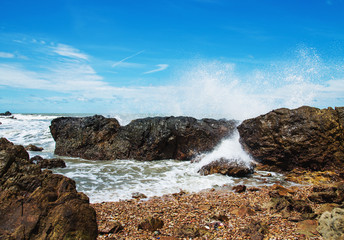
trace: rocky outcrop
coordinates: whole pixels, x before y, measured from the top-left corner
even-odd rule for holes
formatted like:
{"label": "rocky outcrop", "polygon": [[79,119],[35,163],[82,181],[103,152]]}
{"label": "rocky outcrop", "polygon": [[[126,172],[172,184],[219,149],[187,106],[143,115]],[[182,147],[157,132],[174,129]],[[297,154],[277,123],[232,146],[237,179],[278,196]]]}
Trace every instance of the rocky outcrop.
{"label": "rocky outcrop", "polygon": [[0,138],[0,239],[96,239],[97,233],[96,215],[94,209],[90,206],[88,197],[82,193],[77,193],[74,181],[61,175],[53,174],[49,170],[41,171],[39,166],[30,162],[28,154],[22,146],[15,145],[4,138]]}
{"label": "rocky outcrop", "polygon": [[249,152],[257,161],[267,165],[276,167],[276,170],[287,171],[297,168],[301,168],[313,170],[340,169],[344,166],[344,107],[321,109],[304,106],[293,110],[284,108],[275,110],[256,118],[245,120],[238,128],[240,135],[240,140],[245,150]]}
{"label": "rocky outcrop", "polygon": [[322,214],[318,221],[319,225],[317,229],[325,239],[332,240],[343,239],[344,237],[344,209],[340,208],[335,208],[330,212],[326,212]]}
{"label": "rocky outcrop", "polygon": [[202,166],[202,167],[198,172],[202,175],[206,176],[212,174],[218,173],[224,175],[236,177],[245,177],[253,173],[254,169],[253,165],[249,166],[245,165],[247,164],[242,163],[242,161],[237,159],[233,159],[229,160],[229,159],[222,158],[218,160],[216,160],[206,165]]}
{"label": "rocky outcrop", "polygon": [[4,113],[0,113],[0,116],[10,116],[13,114],[11,112],[7,111]]}
{"label": "rocky outcrop", "polygon": [[205,119],[199,120],[189,117],[159,117],[139,119],[133,121],[125,126],[121,126],[116,119],[96,115],[91,117],[77,118],[66,118],[66,117],[54,119],[51,123],[50,129],[53,137],[56,142],[55,154],[67,156],[81,157],[86,159],[97,160],[124,159],[151,160],[170,159],[189,160],[198,153],[208,151],[214,147],[226,136],[230,135],[235,130],[235,121]]}

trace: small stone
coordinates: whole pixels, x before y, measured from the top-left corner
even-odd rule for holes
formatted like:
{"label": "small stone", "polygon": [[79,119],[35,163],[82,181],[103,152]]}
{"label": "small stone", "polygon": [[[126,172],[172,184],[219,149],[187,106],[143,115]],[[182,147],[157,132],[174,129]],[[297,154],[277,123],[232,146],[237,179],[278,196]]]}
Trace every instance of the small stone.
{"label": "small stone", "polygon": [[149,217],[139,224],[138,229],[147,230],[153,232],[163,227],[164,223],[161,219],[157,218]]}
{"label": "small stone", "polygon": [[232,190],[237,193],[241,193],[246,191],[246,186],[244,185],[237,185],[233,187]]}
{"label": "small stone", "polygon": [[30,144],[24,148],[28,151],[42,151],[45,150],[41,147],[37,147],[36,145]]}

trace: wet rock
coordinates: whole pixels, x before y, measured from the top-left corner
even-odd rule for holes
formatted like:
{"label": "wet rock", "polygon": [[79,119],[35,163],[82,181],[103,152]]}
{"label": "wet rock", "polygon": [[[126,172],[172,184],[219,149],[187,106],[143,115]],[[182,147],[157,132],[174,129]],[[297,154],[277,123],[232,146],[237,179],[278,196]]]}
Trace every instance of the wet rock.
{"label": "wet rock", "polygon": [[298,168],[314,170],[342,169],[344,165],[344,149],[343,118],[344,107],[334,109],[330,108],[322,110],[315,108],[305,106],[291,110],[285,108],[274,110],[264,115],[251,119],[245,120],[238,128],[240,135],[240,140],[245,150],[249,152],[257,161],[269,166],[273,166],[280,171],[287,171]]}
{"label": "wet rock", "polygon": [[13,114],[11,112],[7,111],[4,113],[0,113],[0,116],[10,116]]}
{"label": "wet rock", "polygon": [[148,197],[144,194],[137,192],[133,193],[132,194],[132,198],[137,199],[143,199]]}
{"label": "wet rock", "polygon": [[99,226],[99,231],[98,231],[100,235],[109,234],[117,233],[121,232],[124,228],[119,222],[115,221],[116,222],[109,222],[105,225],[103,225]]}
{"label": "wet rock", "polygon": [[145,230],[153,232],[163,227],[164,223],[161,219],[152,217],[149,217],[139,224],[138,229],[140,229]]}
{"label": "wet rock", "polygon": [[225,137],[233,133],[235,129],[236,121],[205,119],[199,120],[189,117],[159,117],[139,119],[135,120],[124,126],[120,126],[116,119],[96,115],[92,117],[76,118],[58,118],[53,120],[50,127],[51,133],[56,142],[55,153],[59,155],[79,157],[95,160],[124,159],[150,160],[169,159],[188,160],[200,153],[208,151],[212,149]]}
{"label": "wet rock", "polygon": [[66,166],[65,161],[61,159],[57,158],[49,159],[45,159],[38,155],[36,155],[30,159],[30,161],[36,164],[42,168],[52,169],[53,168],[65,168]]}
{"label": "wet rock", "polygon": [[0,138],[0,239],[96,239],[97,235],[97,228],[96,217],[94,209],[90,206],[88,197],[82,193],[77,193],[74,181],[61,175],[54,174],[50,171],[41,171],[39,166],[30,162],[28,154],[23,146],[18,146],[13,144],[4,138]]}
{"label": "wet rock", "polygon": [[322,236],[326,239],[331,240],[343,239],[344,235],[344,209],[340,208],[335,208],[330,212],[326,212],[322,214],[318,221],[319,225],[317,229]]}
{"label": "wet rock", "polygon": [[313,193],[307,198],[311,201],[317,203],[342,203],[344,200],[344,182],[340,182],[338,183],[327,185],[322,185],[314,186],[313,189]]}
{"label": "wet rock", "polygon": [[202,167],[198,172],[202,175],[206,176],[207,175],[218,173],[224,175],[236,177],[245,177],[253,173],[253,166],[247,166],[246,164],[242,163],[242,161],[237,159],[233,159],[229,160],[224,158],[219,158],[221,159],[212,162]]}
{"label": "wet rock", "polygon": [[24,148],[28,151],[42,151],[45,150],[41,147],[38,147],[32,144],[30,144]]}
{"label": "wet rock", "polygon": [[241,193],[246,191],[246,186],[244,185],[237,185],[233,187],[232,190],[237,193]]}

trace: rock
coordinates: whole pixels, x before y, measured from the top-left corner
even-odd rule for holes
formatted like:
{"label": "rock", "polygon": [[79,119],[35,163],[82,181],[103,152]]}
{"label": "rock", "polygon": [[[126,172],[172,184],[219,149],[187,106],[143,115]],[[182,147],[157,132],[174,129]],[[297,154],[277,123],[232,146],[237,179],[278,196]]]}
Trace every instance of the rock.
{"label": "rock", "polygon": [[249,235],[251,240],[263,240],[265,235],[268,234],[268,225],[264,223],[256,221],[252,221],[247,227],[242,230],[247,233]]}
{"label": "rock", "polygon": [[314,186],[312,190],[313,190],[313,192],[308,198],[310,201],[318,203],[336,203],[341,204],[344,200],[344,182],[341,182],[337,183],[328,185],[324,185]]}
{"label": "rock", "polygon": [[246,191],[246,186],[244,185],[237,185],[233,187],[232,190],[237,193],[241,193]]}
{"label": "rock", "polygon": [[233,210],[232,213],[233,214],[242,218],[246,216],[251,216],[255,214],[255,211],[250,207],[246,206],[242,206],[242,207]]}
{"label": "rock", "polygon": [[76,118],[65,117],[54,119],[51,123],[50,129],[53,137],[56,142],[55,154],[66,156],[80,157],[93,160],[127,159],[148,160],[172,159],[185,160],[189,160],[198,154],[212,149],[225,137],[233,133],[235,129],[236,121],[205,119],[199,120],[189,117],[161,117],[147,118],[134,120],[125,126],[120,126],[116,119],[96,115],[92,117]]}
{"label": "rock", "polygon": [[317,230],[318,224],[317,220],[305,220],[300,222],[297,225],[297,232],[303,234],[309,238],[316,237],[320,236]]}
{"label": "rock", "polygon": [[38,147],[32,144],[30,144],[24,148],[28,151],[42,151],[45,150],[41,147]]}
{"label": "rock", "polygon": [[132,194],[132,198],[137,199],[143,199],[148,197],[144,194],[137,192],[133,193]]}
{"label": "rock", "polygon": [[229,176],[238,177],[245,177],[253,173],[253,166],[247,166],[239,160],[228,160],[224,158],[219,158],[221,159],[212,162],[202,167],[198,172],[202,175],[206,176],[207,175],[218,173]]}
{"label": "rock", "polygon": [[319,109],[306,106],[291,110],[285,108],[274,110],[264,115],[251,119],[245,120],[238,128],[240,135],[240,140],[245,150],[251,154],[257,161],[269,166],[273,166],[282,171],[288,171],[297,168],[301,168],[313,170],[322,170],[336,169],[341,170],[344,165],[344,143],[344,136],[343,132],[344,128],[344,107],[337,108]]}
{"label": "rock", "polygon": [[176,234],[178,237],[189,238],[193,238],[200,237],[207,233],[208,232],[204,229],[201,229],[193,225],[187,224],[185,224],[180,228],[176,230]]}
{"label": "rock", "polygon": [[149,231],[153,232],[163,227],[164,223],[161,219],[157,218],[149,217],[139,224],[138,229],[146,230]]}
{"label": "rock", "polygon": [[11,112],[7,111],[4,113],[0,113],[0,116],[10,116],[13,114]]}
{"label": "rock", "polygon": [[124,228],[119,222],[115,221],[116,222],[108,222],[107,225],[103,225],[99,226],[99,231],[98,231],[100,235],[107,234],[111,234],[121,232]]}
{"label": "rock", "polygon": [[66,166],[65,161],[61,159],[57,158],[49,159],[43,159],[41,156],[37,155],[30,159],[30,161],[36,164],[42,168],[52,169],[53,168],[65,168]]}
{"label": "rock", "polygon": [[15,145],[4,138],[0,138],[0,239],[96,239],[98,231],[97,230],[96,215],[94,209],[90,206],[88,197],[82,193],[77,193],[74,181],[61,175],[53,174],[50,170],[41,171],[40,167],[30,162],[29,156],[24,147]]}
{"label": "rock", "polygon": [[344,209],[339,208],[335,208],[330,212],[326,212],[322,214],[318,221],[319,225],[317,229],[322,236],[326,239],[331,240],[343,239],[344,235]]}

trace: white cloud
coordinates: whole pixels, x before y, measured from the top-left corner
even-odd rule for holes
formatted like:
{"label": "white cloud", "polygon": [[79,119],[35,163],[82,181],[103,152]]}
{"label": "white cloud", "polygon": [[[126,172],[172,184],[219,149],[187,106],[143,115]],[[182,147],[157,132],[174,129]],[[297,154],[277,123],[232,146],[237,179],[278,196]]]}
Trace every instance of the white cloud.
{"label": "white cloud", "polygon": [[71,58],[78,59],[88,60],[88,55],[81,53],[80,50],[77,49],[67,45],[63,44],[58,44],[57,47],[53,47],[53,52],[54,52],[62,56],[63,56]]}
{"label": "white cloud", "polygon": [[159,65],[155,65],[159,68],[149,71],[148,71],[143,74],[149,74],[157,72],[162,71],[168,68],[169,65],[167,64],[157,64]]}
{"label": "white cloud", "polygon": [[0,58],[13,58],[16,56],[14,54],[5,52],[0,52]]}

